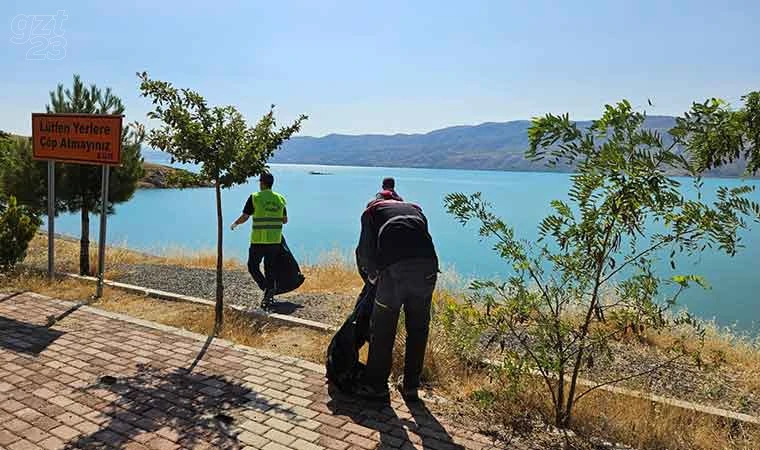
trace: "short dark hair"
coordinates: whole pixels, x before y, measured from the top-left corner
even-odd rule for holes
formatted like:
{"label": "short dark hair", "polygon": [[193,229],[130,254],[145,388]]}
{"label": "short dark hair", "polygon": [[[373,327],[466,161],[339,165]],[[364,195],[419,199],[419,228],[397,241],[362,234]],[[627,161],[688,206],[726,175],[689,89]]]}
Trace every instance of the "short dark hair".
{"label": "short dark hair", "polygon": [[394,189],[395,187],[395,179],[392,177],[387,177],[383,179],[382,184],[382,188],[385,189]]}
{"label": "short dark hair", "polygon": [[259,181],[269,188],[273,187],[274,181],[274,176],[270,173],[267,172],[260,175]]}

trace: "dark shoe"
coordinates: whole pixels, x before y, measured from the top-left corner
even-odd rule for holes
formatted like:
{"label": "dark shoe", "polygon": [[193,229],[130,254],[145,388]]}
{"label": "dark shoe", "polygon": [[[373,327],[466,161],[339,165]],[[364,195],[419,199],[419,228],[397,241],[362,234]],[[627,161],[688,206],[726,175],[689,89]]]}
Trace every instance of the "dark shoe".
{"label": "dark shoe", "polygon": [[264,291],[264,295],[261,304],[261,309],[266,311],[271,309],[274,304],[274,295],[272,290],[268,289]]}
{"label": "dark shoe", "polygon": [[383,389],[378,389],[365,384],[361,384],[355,388],[354,393],[357,397],[372,401],[381,401],[390,402],[390,393],[387,388]]}

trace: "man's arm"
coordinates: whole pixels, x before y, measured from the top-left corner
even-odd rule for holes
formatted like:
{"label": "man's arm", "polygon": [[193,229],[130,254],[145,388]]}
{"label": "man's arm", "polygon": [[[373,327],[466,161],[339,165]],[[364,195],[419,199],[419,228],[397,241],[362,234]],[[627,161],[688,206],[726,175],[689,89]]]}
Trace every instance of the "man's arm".
{"label": "man's arm", "polygon": [[370,211],[365,211],[361,218],[361,229],[360,240],[356,252],[357,262],[360,272],[363,272],[372,282],[377,276],[377,237],[375,232]]}
{"label": "man's arm", "polygon": [[242,213],[239,218],[230,225],[231,230],[234,230],[237,226],[246,222],[250,216],[248,214]]}
{"label": "man's arm", "polygon": [[288,223],[288,219],[287,210],[286,208],[283,208],[283,224],[287,224]]}
{"label": "man's arm", "polygon": [[254,208],[251,196],[249,196],[244,206],[242,213],[237,220],[230,225],[230,229],[233,230],[239,225],[245,223],[252,214],[253,216]]}

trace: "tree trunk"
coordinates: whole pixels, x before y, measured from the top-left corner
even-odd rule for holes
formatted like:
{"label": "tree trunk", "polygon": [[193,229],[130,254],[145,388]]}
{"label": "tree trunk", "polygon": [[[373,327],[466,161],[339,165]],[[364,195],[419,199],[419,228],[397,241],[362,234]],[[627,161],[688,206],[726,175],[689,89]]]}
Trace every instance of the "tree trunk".
{"label": "tree trunk", "polygon": [[215,320],[215,334],[221,331],[223,324],[223,236],[223,224],[221,200],[221,192],[218,180],[215,181],[217,215],[217,257],[216,280],[216,297]]}
{"label": "tree trunk", "polygon": [[565,416],[563,412],[565,389],[564,385],[565,381],[565,374],[564,367],[561,367],[559,371],[559,377],[557,397],[555,407],[555,426],[562,428],[565,420]]}
{"label": "tree trunk", "polygon": [[90,230],[89,221],[89,212],[85,205],[81,210],[81,227],[80,250],[80,275],[90,275],[89,243],[89,234]]}
{"label": "tree trunk", "polygon": [[560,427],[564,420],[563,410],[565,395],[565,385],[566,365],[565,349],[563,344],[563,340],[561,332],[562,308],[557,300],[554,317],[554,326],[557,340],[556,345],[559,351],[560,359],[558,370],[558,385],[555,408],[555,426]]}
{"label": "tree trunk", "polygon": [[579,349],[574,363],[564,416],[562,422],[562,428],[569,428],[571,421],[575,398],[575,393],[577,385],[577,381],[583,360],[585,344],[593,317],[594,312],[599,299],[600,288],[603,282],[602,275],[606,262],[612,229],[614,228],[615,221],[614,220],[607,226],[603,243],[595,258],[596,268],[595,280],[589,306],[583,323],[580,332],[580,338],[578,342]]}

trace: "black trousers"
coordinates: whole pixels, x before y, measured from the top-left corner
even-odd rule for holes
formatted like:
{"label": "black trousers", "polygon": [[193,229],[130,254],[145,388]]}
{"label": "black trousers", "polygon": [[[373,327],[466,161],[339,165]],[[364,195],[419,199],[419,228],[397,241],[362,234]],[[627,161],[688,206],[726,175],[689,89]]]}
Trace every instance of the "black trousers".
{"label": "black trousers", "polygon": [[369,355],[363,381],[378,390],[386,387],[391,370],[393,350],[401,307],[405,311],[406,345],[404,376],[404,387],[410,389],[419,387],[429,330],[432,296],[437,279],[437,264],[435,260],[425,258],[401,261],[390,266],[381,272],[377,282],[377,293],[370,325]]}
{"label": "black trousers", "polygon": [[[275,257],[280,250],[281,244],[251,244],[249,250],[248,263],[247,261],[248,270],[255,282],[262,291],[269,289],[274,288],[274,279],[273,262]],[[261,272],[260,267],[262,260],[264,264],[264,273]]]}

